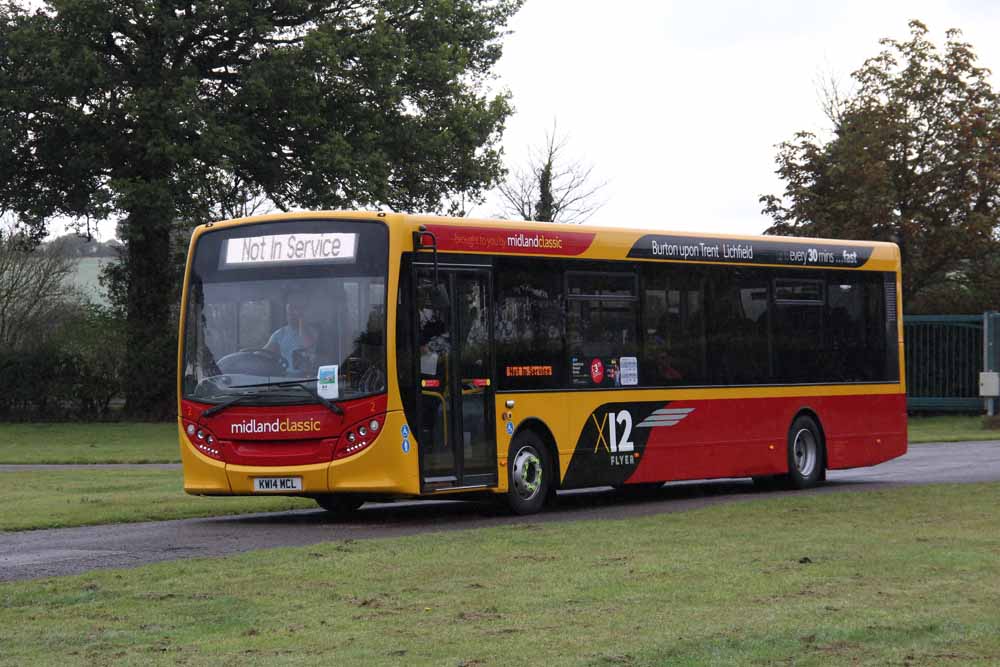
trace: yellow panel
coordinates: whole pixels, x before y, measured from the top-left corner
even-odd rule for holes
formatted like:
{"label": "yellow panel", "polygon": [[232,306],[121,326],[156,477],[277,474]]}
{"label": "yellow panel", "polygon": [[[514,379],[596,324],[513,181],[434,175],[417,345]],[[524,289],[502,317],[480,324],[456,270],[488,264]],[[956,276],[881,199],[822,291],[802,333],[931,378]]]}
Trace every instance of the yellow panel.
{"label": "yellow panel", "polygon": [[409,439],[410,445],[408,454],[403,452],[401,430],[406,421],[402,410],[387,413],[382,432],[373,444],[356,455],[335,461],[329,466],[329,486],[332,491],[349,491],[354,492],[420,494],[417,447],[411,433]]}
{"label": "yellow panel", "polygon": [[198,451],[190,441],[184,431],[182,422],[178,418],[178,428],[181,458],[184,472],[184,492],[194,495],[224,495],[232,493],[226,474],[224,463],[210,458]]}

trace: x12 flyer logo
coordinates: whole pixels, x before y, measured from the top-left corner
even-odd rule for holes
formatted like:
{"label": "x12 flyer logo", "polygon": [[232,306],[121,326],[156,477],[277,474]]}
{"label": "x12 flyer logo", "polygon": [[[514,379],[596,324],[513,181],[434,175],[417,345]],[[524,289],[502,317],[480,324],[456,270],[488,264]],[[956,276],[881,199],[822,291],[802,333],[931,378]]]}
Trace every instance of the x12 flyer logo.
{"label": "x12 flyer logo", "polygon": [[564,488],[573,488],[598,485],[620,485],[626,482],[645,460],[647,443],[655,430],[661,446],[673,438],[662,429],[675,426],[695,412],[695,407],[674,407],[675,403],[660,401],[636,402],[608,403],[597,406],[587,417],[582,426],[575,448],[564,477]]}

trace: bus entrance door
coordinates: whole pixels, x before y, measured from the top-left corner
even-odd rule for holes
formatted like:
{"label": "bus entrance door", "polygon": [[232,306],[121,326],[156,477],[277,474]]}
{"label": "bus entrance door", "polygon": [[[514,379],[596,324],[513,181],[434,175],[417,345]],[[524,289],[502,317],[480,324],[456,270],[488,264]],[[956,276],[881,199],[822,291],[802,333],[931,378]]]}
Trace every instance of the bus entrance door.
{"label": "bus entrance door", "polygon": [[434,280],[435,271],[429,267],[416,266],[415,273],[420,388],[417,413],[422,486],[423,491],[494,486],[497,482],[492,345],[490,320],[491,270],[485,267],[467,268],[439,267],[436,286]]}

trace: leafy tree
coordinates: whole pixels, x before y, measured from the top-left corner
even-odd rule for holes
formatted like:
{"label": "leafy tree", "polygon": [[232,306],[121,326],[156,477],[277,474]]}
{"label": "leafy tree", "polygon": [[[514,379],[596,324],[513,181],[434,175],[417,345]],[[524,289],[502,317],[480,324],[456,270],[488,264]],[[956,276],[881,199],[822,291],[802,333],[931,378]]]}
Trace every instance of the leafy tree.
{"label": "leafy tree", "polygon": [[531,155],[526,166],[509,172],[507,180],[497,186],[501,197],[502,215],[527,220],[570,223],[583,223],[604,204],[598,197],[605,184],[593,182],[593,166],[566,158],[567,137],[558,137],[554,126],[552,131],[546,134],[545,143],[541,150]]}
{"label": "leafy tree", "polygon": [[384,206],[394,209],[434,210],[453,192],[477,193],[492,186],[501,171],[497,141],[510,109],[506,95],[486,94],[484,85],[501,53],[502,31],[523,0],[334,0],[216,0],[124,2],[101,0],[51,0],[33,11],[27,0],[0,5],[0,210],[13,210],[36,231],[57,215],[96,220],[120,216],[119,235],[126,245],[124,271],[128,326],[128,407],[135,415],[164,416],[172,410],[174,362],[171,308],[176,301],[177,274],[170,259],[172,234],[178,221],[191,225],[211,218],[220,210],[212,192],[219,183],[231,182],[282,207],[337,208]]}
{"label": "leafy tree", "polygon": [[852,74],[857,89],[850,96],[828,95],[826,109],[834,126],[831,140],[825,142],[809,132],[800,132],[778,147],[776,172],[787,182],[782,196],[761,196],[764,212],[774,220],[767,233],[892,241],[899,244],[903,260],[903,294],[905,307],[912,312],[935,309],[945,302],[976,309],[999,305],[996,288],[976,295],[970,290],[980,266],[996,256],[1000,173],[1000,101],[988,82],[989,71],[976,65],[976,55],[957,30],[948,30],[942,51],[927,38],[927,28],[918,21],[911,21],[909,41],[881,40],[884,50]]}

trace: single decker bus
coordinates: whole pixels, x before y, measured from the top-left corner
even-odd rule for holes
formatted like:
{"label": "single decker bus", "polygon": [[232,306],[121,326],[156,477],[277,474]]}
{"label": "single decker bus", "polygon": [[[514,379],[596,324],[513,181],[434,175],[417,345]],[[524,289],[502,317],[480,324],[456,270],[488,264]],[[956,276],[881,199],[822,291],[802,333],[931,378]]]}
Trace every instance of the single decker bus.
{"label": "single decker bus", "polygon": [[292,495],[308,497],[330,512],[349,512],[367,501],[490,493],[504,498],[516,513],[536,513],[558,489],[605,486],[637,490],[676,480],[745,477],[800,489],[819,484],[830,470],[874,465],[905,453],[907,445],[898,247],[890,243],[708,234],[351,212],[319,212],[261,216],[203,225],[193,232],[184,281],[178,364],[179,435],[186,493],[205,495]]}

